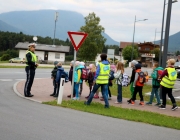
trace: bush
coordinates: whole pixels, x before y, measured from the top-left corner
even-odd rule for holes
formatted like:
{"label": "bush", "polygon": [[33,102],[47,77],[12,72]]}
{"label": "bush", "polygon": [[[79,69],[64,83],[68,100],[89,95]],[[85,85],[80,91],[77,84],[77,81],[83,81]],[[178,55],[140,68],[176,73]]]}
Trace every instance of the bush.
{"label": "bush", "polygon": [[3,54],[1,58],[1,61],[5,61],[11,59],[11,56],[8,54]]}
{"label": "bush", "polygon": [[65,61],[71,61],[75,58],[74,57],[73,55],[67,55],[69,56],[65,56]]}

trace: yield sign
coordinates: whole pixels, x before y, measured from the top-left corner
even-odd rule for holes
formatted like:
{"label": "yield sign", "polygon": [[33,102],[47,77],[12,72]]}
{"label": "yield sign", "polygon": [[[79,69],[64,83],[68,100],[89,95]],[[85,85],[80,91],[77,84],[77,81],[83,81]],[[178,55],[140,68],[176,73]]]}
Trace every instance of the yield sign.
{"label": "yield sign", "polygon": [[78,51],[78,50],[82,44],[83,42],[86,38],[88,34],[87,33],[79,32],[70,32],[69,30],[68,34],[72,43],[73,46],[76,51]]}

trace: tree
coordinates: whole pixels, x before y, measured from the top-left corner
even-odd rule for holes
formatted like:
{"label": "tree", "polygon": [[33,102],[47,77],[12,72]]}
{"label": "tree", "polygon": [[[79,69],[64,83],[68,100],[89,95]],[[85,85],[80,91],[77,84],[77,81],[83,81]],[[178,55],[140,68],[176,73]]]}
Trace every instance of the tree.
{"label": "tree", "polygon": [[81,47],[78,51],[78,57],[86,61],[87,60],[94,60],[97,54],[97,53],[101,53],[104,46],[104,44],[106,40],[102,35],[102,31],[103,33],[105,29],[100,25],[99,26],[100,20],[100,19],[98,16],[97,18],[94,12],[92,13],[91,13],[86,17],[85,18],[85,25],[80,28],[80,31],[83,32],[88,33],[88,36],[84,42]]}
{"label": "tree", "polygon": [[[129,63],[131,61],[132,47],[133,46],[129,46],[125,47],[122,51],[122,55],[124,58],[124,60],[128,60]],[[138,57],[138,49],[136,45],[133,50],[133,59],[139,58]]]}
{"label": "tree", "polygon": [[176,56],[180,55],[180,51],[176,51],[175,54]]}
{"label": "tree", "polygon": [[154,54],[155,54],[155,58],[153,58],[153,60],[158,61],[159,61],[159,56],[160,52],[159,48],[156,48],[154,49],[149,53]]}

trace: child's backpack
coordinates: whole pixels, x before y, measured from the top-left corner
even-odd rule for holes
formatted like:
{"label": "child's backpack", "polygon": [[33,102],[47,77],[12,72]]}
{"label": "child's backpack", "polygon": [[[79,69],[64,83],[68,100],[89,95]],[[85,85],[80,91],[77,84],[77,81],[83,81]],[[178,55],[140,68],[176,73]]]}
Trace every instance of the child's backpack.
{"label": "child's backpack", "polygon": [[61,73],[61,78],[65,78],[65,82],[68,82],[69,81],[68,72],[64,71],[62,72]]}
{"label": "child's backpack", "polygon": [[84,80],[88,80],[88,69],[84,68],[82,68],[81,71],[81,79]]}
{"label": "child's backpack", "polygon": [[88,80],[89,84],[91,82],[93,82],[94,78],[94,73],[90,71],[88,74]]}
{"label": "child's backpack", "polygon": [[114,80],[114,71],[110,70],[109,76],[109,80]]}
{"label": "child's backpack", "polygon": [[57,70],[58,70],[57,67],[53,69],[51,73],[51,77],[55,78],[56,80]]}
{"label": "child's backpack", "polygon": [[122,86],[128,86],[130,82],[130,77],[125,73],[123,73],[122,76]]}
{"label": "child's backpack", "polygon": [[139,76],[138,79],[139,83],[143,84],[144,83],[146,82],[146,78],[145,77],[144,72],[140,71],[142,72],[138,72]]}
{"label": "child's backpack", "polygon": [[156,78],[159,83],[161,80],[160,78],[163,72],[163,70],[157,70],[157,78]]}

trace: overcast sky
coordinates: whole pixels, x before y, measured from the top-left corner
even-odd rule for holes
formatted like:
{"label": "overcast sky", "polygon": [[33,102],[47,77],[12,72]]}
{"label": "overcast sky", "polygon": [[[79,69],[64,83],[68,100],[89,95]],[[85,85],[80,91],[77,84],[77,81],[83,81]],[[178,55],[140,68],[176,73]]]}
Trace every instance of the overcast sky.
{"label": "overcast sky", "polygon": [[[105,28],[105,32],[113,39],[119,42],[124,41],[131,42],[133,39],[133,29],[135,17],[136,14],[137,20],[148,19],[147,21],[142,21],[136,22],[135,42],[154,41],[155,37],[155,29],[157,29],[156,40],[160,40],[160,34],[162,22],[163,8],[164,0],[0,0],[1,5],[0,12],[1,13],[12,11],[30,10],[51,9],[58,10],[56,9],[63,10],[68,10],[75,11],[80,13],[84,16],[86,16],[93,11],[101,20],[100,24]],[[180,31],[180,1],[172,4],[172,8],[171,17],[171,22],[170,35],[174,34]],[[60,19],[60,12],[59,14],[59,21]],[[167,4],[166,9],[167,11]],[[166,18],[165,20],[166,23]],[[166,17],[166,13],[165,16]]]}

